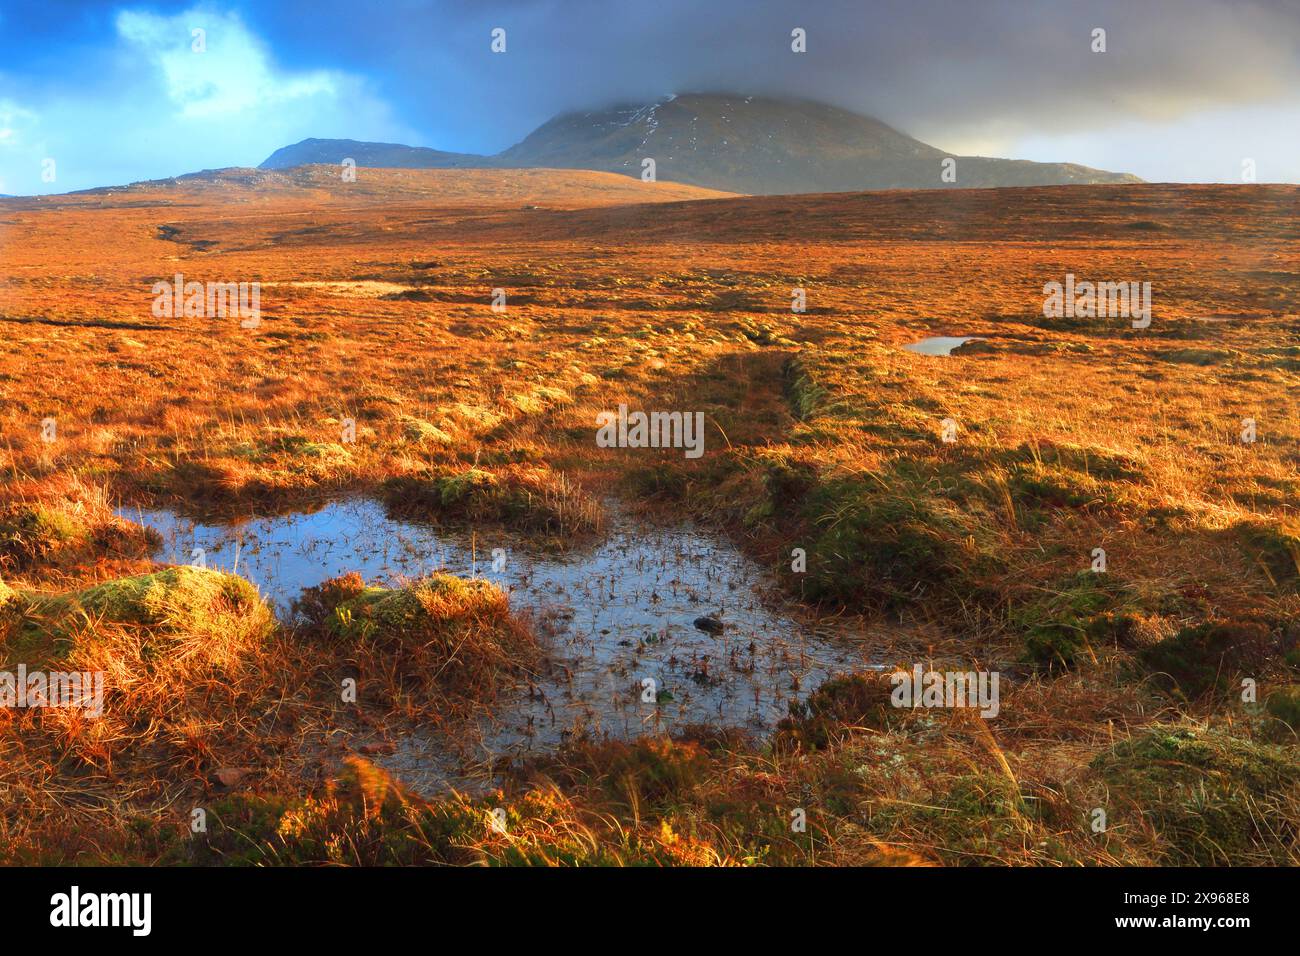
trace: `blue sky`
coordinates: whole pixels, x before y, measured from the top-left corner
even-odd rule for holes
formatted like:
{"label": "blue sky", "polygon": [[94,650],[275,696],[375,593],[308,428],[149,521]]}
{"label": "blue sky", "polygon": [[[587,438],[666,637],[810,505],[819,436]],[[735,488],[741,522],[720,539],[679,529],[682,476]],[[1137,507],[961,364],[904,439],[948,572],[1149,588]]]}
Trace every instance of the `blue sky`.
{"label": "blue sky", "polygon": [[[560,111],[697,89],[811,97],[867,113],[950,152],[1086,163],[1159,181],[1240,181],[1243,161],[1253,159],[1259,181],[1300,182],[1300,0],[982,0],[824,0],[814,5],[783,0],[605,0],[262,2],[120,3],[0,0],[0,193],[28,194],[110,185],[222,166],[256,165],[278,147],[312,136],[392,141],[467,152],[496,152]],[[795,57],[787,49],[792,25],[808,29],[808,53]],[[507,29],[507,53],[490,52],[490,30]],[[1091,52],[1091,30],[1107,29],[1107,52]],[[204,30],[205,51],[194,51],[194,29]],[[54,182],[41,180],[53,159]]]}

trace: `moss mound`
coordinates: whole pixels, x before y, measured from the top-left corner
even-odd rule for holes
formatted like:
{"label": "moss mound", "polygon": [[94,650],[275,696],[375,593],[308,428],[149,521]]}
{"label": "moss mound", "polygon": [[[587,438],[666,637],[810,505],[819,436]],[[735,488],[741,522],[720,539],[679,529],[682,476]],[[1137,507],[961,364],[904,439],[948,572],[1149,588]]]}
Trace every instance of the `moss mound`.
{"label": "moss mound", "polygon": [[522,531],[558,535],[577,535],[600,528],[602,517],[599,505],[577,486],[563,476],[541,467],[517,467],[495,472],[475,468],[425,477],[405,477],[390,479],[381,489],[384,500],[391,510],[403,516],[425,519],[444,519],[472,523],[487,522],[503,524]]}
{"label": "moss mound", "polygon": [[1176,634],[1140,651],[1137,657],[1158,685],[1187,699],[1194,699],[1209,694],[1226,694],[1239,686],[1239,679],[1244,676],[1257,677],[1280,651],[1279,642],[1269,628],[1259,622],[1210,622],[1181,630]]}
{"label": "moss mound", "polygon": [[1148,823],[1158,835],[1162,862],[1178,865],[1254,865],[1295,863],[1294,849],[1300,834],[1300,759],[1295,748],[1259,744],[1216,730],[1165,727],[1148,730],[1096,758],[1092,765],[1126,809],[1112,816],[1112,826],[1123,821]]}
{"label": "moss mound", "polygon": [[329,639],[349,644],[359,656],[398,665],[407,680],[472,698],[493,697],[504,675],[517,673],[538,658],[537,645],[530,629],[510,612],[507,594],[490,582],[439,574],[401,588],[365,587],[357,574],[334,579],[305,592],[295,607]]}
{"label": "moss mound", "polygon": [[84,536],[88,533],[84,526],[67,513],[45,505],[19,506],[6,514],[5,529],[11,540],[15,539],[24,532],[51,542],[68,542]]}
{"label": "moss mound", "polygon": [[1288,726],[1294,732],[1300,735],[1300,684],[1293,684],[1274,691],[1266,701],[1266,711],[1272,717]]}
{"label": "moss mound", "polygon": [[71,501],[55,501],[31,504],[12,503],[0,509],[0,569],[26,570],[46,564],[64,565],[90,559],[103,551],[144,557],[158,542],[153,532],[113,515],[100,501],[87,505]]}
{"label": "moss mound", "polygon": [[891,699],[892,685],[889,675],[875,672],[863,672],[831,678],[824,682],[805,701],[792,703],[789,717],[780,722],[775,742],[779,749],[795,745],[808,749],[825,749],[848,728],[856,727],[885,728],[892,714],[897,719],[907,712],[893,707]]}
{"label": "moss mound", "polygon": [[242,578],[215,570],[180,565],[157,572],[108,581],[85,589],[51,597],[29,596],[17,645],[7,648],[34,664],[36,659],[60,659],[77,652],[94,655],[101,652],[133,658],[151,670],[155,665],[201,662],[229,664],[267,637],[275,625],[273,615],[252,584]]}
{"label": "moss mound", "polygon": [[60,554],[83,548],[90,540],[90,530],[70,514],[50,506],[37,504],[9,506],[0,517],[0,557],[15,568],[26,568]]}
{"label": "moss mound", "polygon": [[400,419],[404,440],[419,445],[429,444],[433,445],[448,446],[453,444],[455,440],[449,433],[429,422],[414,417],[404,416]]}

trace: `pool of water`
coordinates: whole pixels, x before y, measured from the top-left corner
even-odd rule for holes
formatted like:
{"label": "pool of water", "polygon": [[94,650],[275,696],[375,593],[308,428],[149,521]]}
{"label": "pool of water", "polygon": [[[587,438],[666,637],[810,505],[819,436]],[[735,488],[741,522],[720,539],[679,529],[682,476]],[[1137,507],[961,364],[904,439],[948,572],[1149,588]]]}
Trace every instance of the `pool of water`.
{"label": "pool of water", "polygon": [[936,336],[927,338],[903,346],[907,350],[925,355],[940,356],[951,355],[954,349],[968,342],[980,340],[977,336]]}
{"label": "pool of water", "polygon": [[[548,748],[573,737],[628,738],[697,723],[766,731],[787,714],[790,701],[802,698],[832,674],[870,666],[867,642],[858,628],[820,620],[778,598],[769,575],[726,540],[687,523],[653,526],[609,503],[606,535],[600,543],[559,556],[525,550],[504,531],[463,536],[392,518],[372,499],[335,502],[315,512],[255,518],[232,524],[194,522],[167,510],[122,509],[123,516],[155,528],[165,541],[156,558],[169,563],[203,563],[248,577],[287,621],[291,604],[303,588],[353,570],[372,583],[395,584],[437,571],[484,577],[506,589],[515,608],[533,614],[552,664],[451,741],[414,731],[397,741],[397,753],[380,759],[421,790],[464,782],[464,774],[502,758]],[[725,624],[720,635],[703,632],[692,622],[707,614]]]}

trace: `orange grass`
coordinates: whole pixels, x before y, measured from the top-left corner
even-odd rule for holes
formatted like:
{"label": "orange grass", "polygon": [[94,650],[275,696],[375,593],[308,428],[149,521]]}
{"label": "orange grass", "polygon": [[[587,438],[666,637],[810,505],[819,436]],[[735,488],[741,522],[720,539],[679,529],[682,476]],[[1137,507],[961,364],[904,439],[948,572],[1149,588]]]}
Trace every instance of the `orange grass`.
{"label": "orange grass", "polygon": [[[1276,761],[1296,763],[1295,731],[1261,705],[1296,679],[1300,514],[1298,188],[1279,186],[1109,186],[748,198],[584,172],[361,170],[355,185],[307,168],[283,174],[241,173],[70,196],[0,201],[0,499],[0,578],[21,593],[63,593],[148,570],[149,539],[112,518],[109,502],[169,502],[225,515],[313,504],[353,490],[381,494],[434,520],[496,523],[562,544],[600,530],[600,495],[624,493],[648,510],[693,513],[728,531],[809,602],[871,617],[884,653],[899,662],[1002,671],[1002,714],[985,727],[958,710],[879,715],[832,705],[815,728],[764,742],[709,730],[679,741],[579,746],[526,768],[493,798],[356,800],[356,783],[326,786],[347,750],[400,733],[438,697],[412,702],[409,679],[430,674],[429,660],[272,630],[260,641],[232,642],[151,670],[129,653],[131,627],[88,613],[67,630],[86,661],[116,674],[111,721],[0,711],[1,839],[10,859],[295,863],[1296,863],[1300,793]],[[1233,692],[1198,693],[1164,684],[1147,647],[1205,623],[1245,628],[1268,645],[1262,661],[1226,654],[1212,663]],[[706,456],[595,447],[595,415],[618,406],[705,412]],[[1044,320],[1042,285],[1065,277],[1153,283],[1153,323],[1140,331],[1124,319]],[[262,323],[153,317],[150,285],[179,271],[188,279],[262,282]],[[227,819],[205,843],[189,839],[188,810],[233,789]],[[902,350],[924,335],[982,335],[988,342],[946,359]],[[362,672],[383,690],[357,714],[338,703],[339,677]],[[529,666],[528,643],[510,639],[473,687],[495,687],[494,673]],[[34,505],[67,519],[59,535],[13,519]],[[1087,575],[1094,548],[1106,550],[1105,587]],[[1100,835],[1089,827],[1093,809],[1107,807],[1112,825]],[[484,823],[494,806],[510,810],[505,834]],[[1239,700],[1242,677],[1259,683],[1259,704]],[[793,547],[808,550],[808,573],[788,570]],[[792,289],[807,290],[808,311],[791,312]],[[943,419],[958,423],[958,441],[940,440]],[[1244,418],[1256,421],[1258,441],[1240,441]],[[42,419],[57,421],[57,440],[42,440]],[[1189,779],[1212,782],[1199,803]],[[1196,832],[1236,834],[1212,845]]]}

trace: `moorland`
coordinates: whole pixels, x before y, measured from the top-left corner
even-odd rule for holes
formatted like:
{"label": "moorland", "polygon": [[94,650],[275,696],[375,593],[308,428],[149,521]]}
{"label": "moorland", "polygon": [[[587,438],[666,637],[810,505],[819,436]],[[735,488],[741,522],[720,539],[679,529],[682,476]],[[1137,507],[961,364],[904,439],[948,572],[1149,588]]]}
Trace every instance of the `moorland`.
{"label": "moorland", "polygon": [[[231,170],[87,193],[0,200],[0,669],[104,673],[104,714],[64,708],[0,708],[0,854],[10,863],[315,864],[327,863],[1252,865],[1300,863],[1300,421],[1300,187],[1135,184],[747,197],[590,171],[358,169],[355,183],[312,166],[283,171]],[[484,578],[442,572],[399,583],[344,574],[304,590],[290,623],[236,569],[160,561],[162,540],[131,511],[163,507],[217,522],[304,511],[358,496],[449,532],[504,536],[541,554],[579,554],[606,535],[613,501],[650,527],[691,521],[761,566],[778,598],[871,639],[863,663],[792,696],[787,716],[760,730],[725,719],[616,739],[582,736],[491,771],[481,789],[415,790],[383,762],[397,740],[508,701],[554,654],[555,629]],[[999,673],[999,713],[891,706],[890,669]],[[598,445],[597,417],[619,407],[704,414],[704,453]],[[1107,315],[1044,316],[1044,285],[1066,279],[1152,283],[1150,326]],[[179,274],[199,282],[259,282],[261,319],[155,315],[153,285]],[[906,347],[930,336],[975,337],[948,356]]]}

